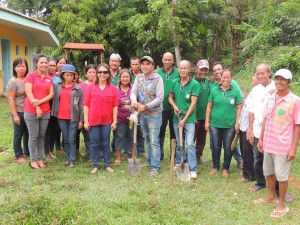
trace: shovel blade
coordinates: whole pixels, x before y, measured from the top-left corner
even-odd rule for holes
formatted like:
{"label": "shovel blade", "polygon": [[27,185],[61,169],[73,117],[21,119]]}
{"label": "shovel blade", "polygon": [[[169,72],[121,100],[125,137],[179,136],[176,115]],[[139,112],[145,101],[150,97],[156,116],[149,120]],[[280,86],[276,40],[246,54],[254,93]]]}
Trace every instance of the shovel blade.
{"label": "shovel blade", "polygon": [[178,179],[184,181],[190,181],[190,174],[189,167],[187,163],[183,163],[181,164],[176,166],[176,174]]}
{"label": "shovel blade", "polygon": [[128,174],[130,175],[134,175],[140,173],[141,169],[141,159],[137,159],[135,158],[133,159],[128,159]]}

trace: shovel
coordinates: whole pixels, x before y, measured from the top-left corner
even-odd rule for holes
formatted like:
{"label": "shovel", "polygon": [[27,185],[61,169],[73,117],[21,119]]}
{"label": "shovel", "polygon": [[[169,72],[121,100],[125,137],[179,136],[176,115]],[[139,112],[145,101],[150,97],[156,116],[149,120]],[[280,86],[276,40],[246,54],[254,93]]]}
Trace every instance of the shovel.
{"label": "shovel", "polygon": [[128,159],[128,173],[129,175],[133,175],[138,174],[141,170],[141,165],[140,161],[142,160],[136,158],[137,144],[137,123],[134,123],[134,132],[133,143],[133,147],[132,158],[130,159]]}
{"label": "shovel", "polygon": [[232,142],[231,147],[231,151],[234,151],[237,143],[238,141],[239,136],[238,133],[236,133]]}
{"label": "shovel", "polygon": [[[190,174],[189,167],[187,163],[184,163],[184,159],[183,144],[183,136],[182,138],[183,132],[183,128],[181,127],[179,127],[179,131],[180,147],[181,158],[181,162],[180,164],[176,166],[176,170],[177,178],[183,181],[190,181]],[[182,112],[181,110],[178,114],[179,118],[179,122],[181,121],[182,117]]]}

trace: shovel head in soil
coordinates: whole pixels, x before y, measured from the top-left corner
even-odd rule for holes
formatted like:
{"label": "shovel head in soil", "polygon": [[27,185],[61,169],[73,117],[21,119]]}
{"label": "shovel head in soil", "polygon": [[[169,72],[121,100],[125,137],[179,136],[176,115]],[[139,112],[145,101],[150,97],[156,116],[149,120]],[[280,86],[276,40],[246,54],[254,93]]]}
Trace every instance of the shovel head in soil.
{"label": "shovel head in soil", "polygon": [[128,173],[129,175],[133,175],[138,174],[141,170],[141,159],[134,158],[132,159],[128,159]]}
{"label": "shovel head in soil", "polygon": [[177,178],[183,181],[190,181],[190,174],[189,167],[187,163],[181,163],[183,164],[176,165],[176,172]]}

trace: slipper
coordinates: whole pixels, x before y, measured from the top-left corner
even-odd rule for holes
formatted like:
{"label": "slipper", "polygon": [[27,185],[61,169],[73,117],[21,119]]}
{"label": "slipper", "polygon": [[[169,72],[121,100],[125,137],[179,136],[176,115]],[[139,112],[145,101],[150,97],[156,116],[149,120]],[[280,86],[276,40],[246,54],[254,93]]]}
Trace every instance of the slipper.
{"label": "slipper", "polygon": [[39,171],[40,170],[39,166],[38,168],[34,167],[31,165],[31,161],[29,161],[29,167],[36,171]]}
{"label": "slipper", "polygon": [[264,188],[265,187],[254,186],[248,189],[251,191],[256,192]]}
{"label": "slipper", "polygon": [[278,210],[274,209],[270,214],[271,217],[274,218],[279,218],[284,216],[289,210],[289,209],[287,206],[286,208],[282,210]]}
{"label": "slipper", "polygon": [[228,170],[223,170],[222,173],[222,178],[228,178],[229,176]]}
{"label": "slipper", "polygon": [[250,182],[250,180],[245,178],[242,178],[238,181],[241,183],[246,183]]}
{"label": "slipper", "polygon": [[293,202],[294,200],[294,198],[292,197],[293,196],[287,193],[285,196],[285,201],[288,202]]}
{"label": "slipper", "polygon": [[212,176],[217,173],[218,173],[218,169],[214,168],[214,169],[210,171],[209,175]]}
{"label": "slipper", "polygon": [[93,174],[95,174],[99,169],[95,167],[90,173]]}
{"label": "slipper", "polygon": [[107,171],[111,173],[115,172],[114,171],[111,167],[107,167],[106,170]]}
{"label": "slipper", "polygon": [[119,160],[115,160],[114,163],[114,165],[120,166],[121,165],[121,161]]}
{"label": "slipper", "polygon": [[260,204],[273,203],[277,203],[278,201],[275,197],[274,199],[264,198],[259,198],[261,199],[254,200],[255,205],[256,204]]}

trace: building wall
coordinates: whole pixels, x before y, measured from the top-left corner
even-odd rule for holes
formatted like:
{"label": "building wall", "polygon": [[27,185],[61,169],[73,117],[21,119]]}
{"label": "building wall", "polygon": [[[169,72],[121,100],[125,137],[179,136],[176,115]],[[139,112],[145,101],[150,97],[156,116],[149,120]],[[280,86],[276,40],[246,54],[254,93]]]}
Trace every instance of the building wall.
{"label": "building wall", "polygon": [[[30,44],[20,32],[19,30],[10,27],[4,26],[1,25],[0,34],[0,39],[5,39],[10,40],[11,44],[10,49],[11,47],[11,57],[10,74],[5,75],[5,76],[9,76],[8,78],[12,77],[12,64],[15,58],[22,57],[26,59],[28,63],[29,68],[32,68],[31,56],[32,54],[32,48]],[[2,54],[1,41],[0,44],[0,53],[1,51],[0,58],[0,93],[3,93],[3,88],[4,82],[3,75]],[[25,48],[26,46],[28,50],[27,55],[25,55]],[[19,46],[19,52],[16,51],[17,46]]]}

